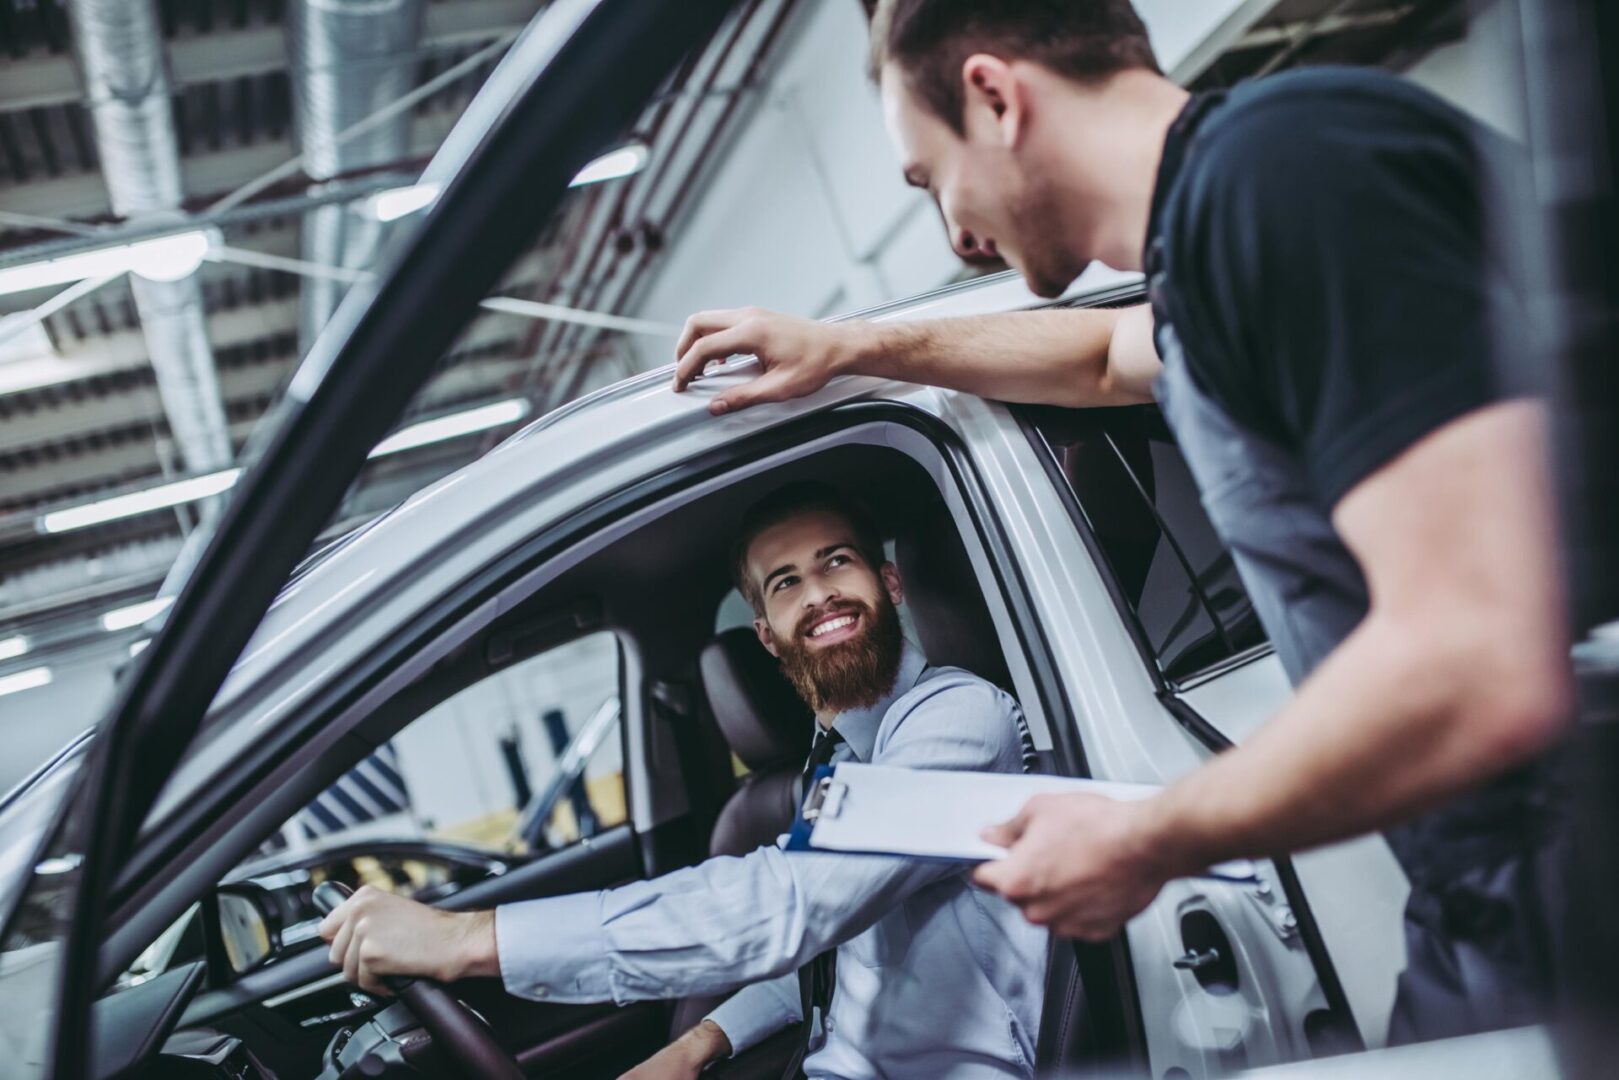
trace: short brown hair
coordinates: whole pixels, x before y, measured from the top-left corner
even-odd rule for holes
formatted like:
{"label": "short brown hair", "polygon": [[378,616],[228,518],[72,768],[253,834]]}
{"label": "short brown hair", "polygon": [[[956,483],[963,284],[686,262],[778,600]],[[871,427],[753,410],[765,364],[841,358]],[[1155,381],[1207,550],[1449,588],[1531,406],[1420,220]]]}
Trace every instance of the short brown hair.
{"label": "short brown hair", "polygon": [[879,0],[872,18],[870,73],[875,82],[886,64],[895,63],[913,92],[959,135],[964,133],[965,94],[961,77],[962,64],[972,55],[986,52],[1006,60],[1026,59],[1079,82],[1096,82],[1123,70],[1140,69],[1161,73],[1144,25],[1129,0]]}
{"label": "short brown hair", "polygon": [[753,504],[744,514],[731,552],[731,567],[734,584],[758,615],[763,613],[763,598],[748,572],[747,559],[750,546],[764,531],[786,521],[806,514],[824,512],[842,517],[849,523],[857,549],[874,570],[887,562],[881,534],[863,508],[856,502],[841,495],[829,485],[803,480],[785,485]]}

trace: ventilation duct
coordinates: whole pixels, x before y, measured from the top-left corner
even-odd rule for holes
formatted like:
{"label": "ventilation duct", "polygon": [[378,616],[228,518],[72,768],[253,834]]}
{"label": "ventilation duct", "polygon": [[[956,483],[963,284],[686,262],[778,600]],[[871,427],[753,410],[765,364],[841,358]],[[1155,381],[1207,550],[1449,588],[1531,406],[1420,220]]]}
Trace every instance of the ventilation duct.
{"label": "ventilation duct", "polygon": [[[289,11],[288,24],[292,86],[297,135],[306,173],[315,181],[327,181],[357,171],[401,162],[410,152],[410,109],[339,143],[340,134],[406,95],[414,87],[424,3],[420,0],[295,0]],[[303,215],[302,256],[313,263],[364,270],[375,260],[385,226],[353,204],[321,206]],[[348,286],[346,282],[309,278],[303,282],[299,341],[306,352],[335,310]]]}
{"label": "ventilation duct", "polygon": [[[132,221],[179,214],[184,193],[163,44],[154,0],[70,0],[73,34],[101,165],[113,212]],[[129,279],[158,388],[175,445],[188,472],[207,472],[229,466],[233,456],[208,335],[202,293],[195,276],[167,283],[130,275]]]}

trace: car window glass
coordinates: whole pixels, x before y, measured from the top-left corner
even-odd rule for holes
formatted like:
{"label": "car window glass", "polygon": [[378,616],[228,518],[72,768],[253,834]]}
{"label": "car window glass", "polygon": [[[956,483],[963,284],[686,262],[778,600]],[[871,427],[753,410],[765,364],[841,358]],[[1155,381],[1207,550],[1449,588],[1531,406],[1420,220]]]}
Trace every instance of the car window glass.
{"label": "car window glass", "polygon": [[[627,821],[619,709],[620,663],[617,637],[603,631],[518,662],[460,691],[418,717],[294,816],[237,875],[300,898],[320,880],[338,880],[352,887],[369,884],[426,900],[440,899],[517,861],[561,848]],[[284,910],[288,926],[307,921],[308,911]]]}
{"label": "car window glass", "polygon": [[1265,641],[1265,635],[1231,558],[1204,510],[1193,477],[1155,406],[1094,410],[1031,409],[1026,411],[1051,447],[1124,600],[1165,676],[1174,679],[1187,677]]}
{"label": "car window glass", "polygon": [[[421,714],[292,817],[227,880],[249,882],[266,890],[278,914],[283,948],[312,938],[319,920],[310,897],[315,886],[329,879],[354,888],[367,884],[431,903],[521,862],[567,846],[627,821],[619,707],[620,655],[616,636],[601,631],[516,663],[463,689]],[[120,983],[132,985],[204,953],[193,908],[139,957]]]}

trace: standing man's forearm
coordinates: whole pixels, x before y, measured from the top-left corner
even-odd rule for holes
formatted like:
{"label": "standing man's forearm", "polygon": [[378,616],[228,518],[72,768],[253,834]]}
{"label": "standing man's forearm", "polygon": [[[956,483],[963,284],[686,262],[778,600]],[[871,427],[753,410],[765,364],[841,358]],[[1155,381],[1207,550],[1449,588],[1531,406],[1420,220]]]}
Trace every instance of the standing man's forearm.
{"label": "standing man's forearm", "polygon": [[849,324],[860,344],[844,371],[954,389],[998,400],[1074,407],[1151,401],[1151,382],[1156,373],[1156,356],[1151,352],[1150,311],[1143,306],[1123,309],[1063,310],[1006,313],[935,321]]}
{"label": "standing man's forearm", "polygon": [[[1565,697],[1553,680],[1484,640],[1435,642],[1420,627],[1373,615],[1303,684],[1295,698],[1244,745],[1211,761],[1151,800],[1141,833],[1143,846],[1155,851],[1172,877],[1196,872],[1230,858],[1279,855],[1387,827],[1427,811],[1546,746],[1560,731]],[[1516,682],[1523,695],[1501,693],[1499,679],[1480,676],[1487,665]]]}
{"label": "standing man's forearm", "polygon": [[1150,401],[1159,363],[1153,344],[1151,310],[1142,306],[1119,309],[1072,309],[1019,312],[914,322],[865,322],[825,323],[754,309],[700,313],[689,320],[677,346],[676,391],[684,390],[713,362],[738,354],[755,354],[763,370],[757,378],[724,391],[709,403],[717,415],[769,401],[781,401],[814,393],[837,375],[861,374],[944,387],[1005,401],[1066,406],[1124,405]]}

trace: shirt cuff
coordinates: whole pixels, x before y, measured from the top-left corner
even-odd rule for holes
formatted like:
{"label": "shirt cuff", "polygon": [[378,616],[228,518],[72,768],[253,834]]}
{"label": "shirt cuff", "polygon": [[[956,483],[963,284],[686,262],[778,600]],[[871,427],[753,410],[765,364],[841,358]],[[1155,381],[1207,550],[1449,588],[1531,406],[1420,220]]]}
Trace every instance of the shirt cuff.
{"label": "shirt cuff", "polygon": [[796,973],[742,988],[703,1018],[715,1023],[725,1034],[731,1045],[731,1056],[737,1056],[784,1028],[801,1022],[798,983]]}
{"label": "shirt cuff", "polygon": [[613,1000],[610,981],[611,961],[607,940],[601,924],[601,893],[591,892],[521,902],[498,906],[495,913],[496,948],[503,982],[508,992],[522,998],[565,1003],[589,1003]]}

